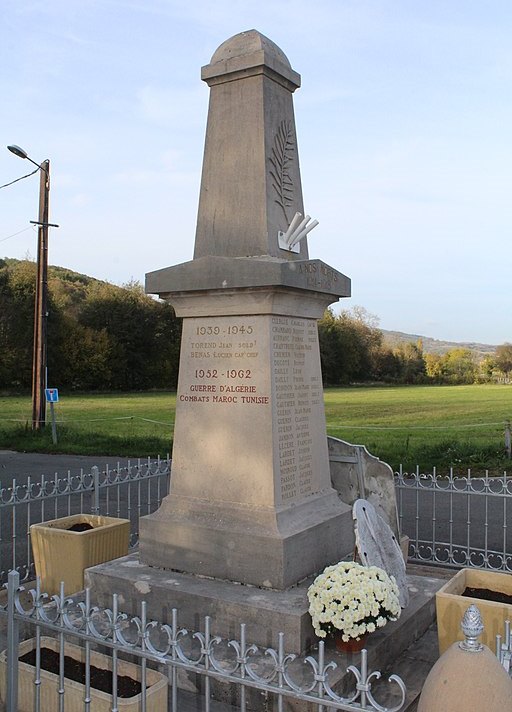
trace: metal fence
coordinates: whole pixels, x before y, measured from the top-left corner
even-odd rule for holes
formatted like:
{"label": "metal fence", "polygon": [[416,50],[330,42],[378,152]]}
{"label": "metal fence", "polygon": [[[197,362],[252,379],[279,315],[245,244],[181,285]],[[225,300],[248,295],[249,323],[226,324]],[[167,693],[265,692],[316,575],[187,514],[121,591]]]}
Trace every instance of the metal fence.
{"label": "metal fence", "polygon": [[[100,699],[104,700],[102,709],[120,709],[118,686],[122,676],[132,677],[141,685],[132,694],[133,706],[122,709],[172,711],[182,710],[183,687],[197,686],[202,691],[195,695],[195,710],[199,701],[206,712],[212,710],[216,686],[229,687],[231,698],[236,697],[236,709],[245,712],[251,709],[285,711],[289,702],[303,702],[302,709],[329,710],[399,712],[405,704],[406,690],[402,679],[392,674],[388,679],[394,689],[394,705],[383,707],[374,697],[371,684],[380,678],[380,672],[368,672],[366,649],[361,654],[360,666],[349,665],[347,675],[353,678],[352,690],[343,696],[331,687],[332,675],[337,668],[337,662],[327,659],[323,640],[315,653],[303,658],[285,652],[284,636],[280,633],[278,649],[261,649],[245,640],[245,624],[240,625],[240,639],[227,641],[215,635],[211,619],[206,616],[202,632],[190,632],[179,627],[177,610],[173,608],[171,625],[147,620],[145,602],[141,606],[140,616],[132,617],[120,612],[117,595],[113,593],[111,609],[102,609],[92,605],[88,589],[81,600],[65,597],[62,584],[60,594],[49,599],[40,589],[38,582],[35,590],[27,591],[19,584],[19,574],[13,570],[8,577],[7,603],[0,608],[0,619],[7,622],[7,650],[0,657],[0,692],[8,712],[22,710],[76,709],[97,710]],[[108,662],[111,673],[111,693],[98,693],[93,687],[94,669],[98,656]],[[65,670],[66,656],[83,662],[83,684],[70,684]],[[44,648],[53,650],[57,662],[55,672],[50,673],[43,670]],[[19,661],[20,653],[31,656],[32,663]],[[20,628],[29,639],[20,644]],[[256,708],[250,701],[255,692],[258,700]],[[103,658],[97,647],[108,652]],[[78,694],[77,702],[70,699]]]}
{"label": "metal fence", "polygon": [[139,460],[123,468],[106,468],[101,472],[98,467],[93,467],[90,472],[81,471],[77,474],[47,476],[43,475],[39,478],[28,476],[25,481],[13,479],[10,485],[0,487],[0,584],[6,582],[8,571],[17,569],[23,581],[35,577],[30,540],[30,525],[70,514],[86,513],[127,518],[131,521],[130,547],[136,546],[138,539],[139,518],[156,510],[168,492],[170,475],[170,458],[162,459]]}
{"label": "metal fence", "polygon": [[[451,471],[445,476],[437,474],[435,468],[430,474],[404,472],[402,468],[395,475],[395,486],[401,532],[410,537],[409,561],[449,567],[470,567],[512,572],[512,506],[508,504],[512,489],[512,478],[505,474],[501,477],[475,477],[469,470],[465,477],[457,476]],[[87,473],[35,477],[27,476],[25,481],[13,479],[11,483],[0,488],[0,584],[6,583],[9,570],[16,569],[24,582],[35,577],[30,540],[30,525],[69,514],[87,513],[128,518],[131,522],[130,547],[138,544],[139,518],[156,510],[169,489],[171,459],[139,460],[123,468],[105,468],[102,472],[95,466]]]}
{"label": "metal fence", "polygon": [[429,474],[421,474],[418,468],[415,473],[406,473],[402,469],[394,475],[401,532],[410,537],[408,561],[459,568],[466,567],[512,572],[512,507],[509,503],[509,498],[512,494],[512,478],[505,473],[502,477],[474,477],[469,469],[466,476],[456,476],[451,470],[447,476],[438,475],[435,469]]}

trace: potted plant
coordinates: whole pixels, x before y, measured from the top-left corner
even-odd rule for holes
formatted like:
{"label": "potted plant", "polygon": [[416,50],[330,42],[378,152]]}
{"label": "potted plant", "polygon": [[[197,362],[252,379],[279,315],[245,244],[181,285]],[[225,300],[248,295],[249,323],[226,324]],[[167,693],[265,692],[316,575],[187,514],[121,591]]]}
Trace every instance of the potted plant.
{"label": "potted plant", "polygon": [[343,561],[335,565],[327,567],[315,580],[308,590],[309,609],[316,635],[322,639],[328,635],[335,637],[338,650],[360,650],[364,644],[364,636],[384,626],[388,620],[396,620],[400,615],[399,590],[394,578],[378,567],[367,567],[355,562]]}
{"label": "potted plant", "polygon": [[[109,712],[112,708],[112,695],[95,687],[95,677],[112,672],[112,657],[95,651],[91,651],[90,665],[91,669],[90,707],[93,712]],[[146,668],[146,712],[160,712],[167,709],[167,700],[168,680],[166,676],[152,669]],[[18,666],[18,712],[30,712],[34,709],[35,683],[35,666],[29,662],[19,661]],[[55,672],[46,670],[42,667],[40,673],[40,710],[58,710],[61,700],[58,667]],[[79,712],[84,709],[84,702],[86,689],[83,683],[64,677],[64,701],[66,712]],[[142,692],[133,691],[118,697],[117,708],[120,712],[138,712],[141,708]],[[121,684],[119,677],[128,678],[128,682],[141,682],[141,666],[134,663],[118,660],[118,691]],[[83,647],[66,642],[64,650],[66,657],[85,668],[86,651]],[[0,700],[5,703],[6,698],[7,654],[4,650],[0,655]],[[19,658],[36,654],[36,638],[19,643]],[[42,637],[40,642],[43,656],[45,650],[59,654],[60,644],[56,638]]]}
{"label": "potted plant", "polygon": [[439,650],[441,655],[455,641],[464,639],[460,626],[460,622],[467,608],[472,604],[477,606],[481,614],[484,625],[484,631],[481,637],[481,642],[488,646],[493,651],[495,647],[496,634],[503,634],[506,620],[512,620],[512,576],[508,573],[466,568],[458,571],[436,594],[436,611],[438,634]]}
{"label": "potted plant", "polygon": [[105,516],[85,514],[77,514],[31,525],[30,532],[36,574],[41,578],[41,590],[51,595],[58,593],[61,581],[64,581],[66,595],[84,589],[84,570],[95,565],[124,556],[128,553],[131,520]]}

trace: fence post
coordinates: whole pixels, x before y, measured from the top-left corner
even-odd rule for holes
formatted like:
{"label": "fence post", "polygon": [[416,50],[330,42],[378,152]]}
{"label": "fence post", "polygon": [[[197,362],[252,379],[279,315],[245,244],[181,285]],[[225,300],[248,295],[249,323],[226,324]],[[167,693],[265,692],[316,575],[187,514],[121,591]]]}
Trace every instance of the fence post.
{"label": "fence post", "polygon": [[7,611],[8,615],[7,634],[7,684],[6,707],[6,712],[17,712],[18,708],[18,658],[19,636],[19,624],[15,617],[15,597],[19,584],[19,573],[15,570],[11,570],[8,575],[8,602]]}
{"label": "fence post", "polygon": [[506,421],[505,424],[505,447],[506,453],[509,459],[512,457],[511,436],[511,425],[510,421]]}
{"label": "fence post", "polygon": [[93,499],[93,514],[97,515],[99,514],[100,504],[99,479],[99,469],[97,466],[93,466],[91,471],[93,476],[93,484],[94,488]]}

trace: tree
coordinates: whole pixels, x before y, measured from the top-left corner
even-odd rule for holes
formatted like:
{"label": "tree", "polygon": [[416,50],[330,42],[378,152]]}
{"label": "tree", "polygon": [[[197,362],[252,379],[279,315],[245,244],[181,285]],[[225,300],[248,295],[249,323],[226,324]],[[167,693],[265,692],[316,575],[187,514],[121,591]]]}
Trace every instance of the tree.
{"label": "tree", "polygon": [[[181,323],[169,304],[146,296],[141,285],[133,281],[122,288],[58,267],[50,267],[48,301],[48,371],[50,383],[59,387],[81,390],[175,388],[177,381],[181,332]],[[29,390],[31,385],[35,280],[35,263],[8,259],[0,261],[0,388]]]}
{"label": "tree", "polygon": [[31,383],[35,293],[36,267],[35,263],[26,261],[22,262],[4,262],[4,266],[0,268],[0,378],[0,386],[7,388],[30,388]]}
{"label": "tree", "polygon": [[343,367],[340,367],[340,358],[343,358],[343,352],[336,318],[331,310],[327,309],[318,323],[319,345],[323,380],[324,384],[330,384],[335,385],[342,382]]}
{"label": "tree", "polygon": [[427,378],[436,382],[440,382],[442,379],[442,372],[441,357],[439,354],[431,353],[424,354],[425,370]]}
{"label": "tree", "polygon": [[356,307],[351,310],[342,312],[336,317],[331,310],[327,310],[319,323],[319,336],[324,384],[335,385],[360,381],[368,381],[374,379],[375,365],[374,361],[382,346],[382,333],[377,327],[378,319],[360,307]]}
{"label": "tree", "polygon": [[78,316],[79,324],[98,332],[104,330],[108,335],[110,343],[110,382],[106,387],[125,390],[141,390],[160,387],[175,387],[177,379],[181,325],[170,305],[146,296],[140,283],[132,282],[122,288],[106,283],[95,284],[89,288],[87,299]]}
{"label": "tree", "polygon": [[476,378],[478,369],[475,359],[474,353],[468,349],[460,348],[456,348],[448,351],[441,357],[441,372],[443,381],[454,384],[473,383]]}
{"label": "tree", "polygon": [[382,348],[375,351],[373,357],[373,374],[375,379],[379,381],[390,382],[400,382],[402,375],[402,365],[399,356],[390,349],[383,346]]}
{"label": "tree", "polygon": [[395,353],[399,360],[401,365],[401,381],[410,384],[423,382],[426,376],[425,363],[421,339],[416,343],[406,343],[395,349]]}
{"label": "tree", "polygon": [[60,371],[55,370],[59,375],[59,383],[73,390],[101,390],[108,389],[112,381],[112,370],[115,366],[112,356],[112,341],[106,329],[96,330],[82,325],[71,319],[67,319],[65,333],[60,344],[60,349],[65,355],[65,359]]}
{"label": "tree", "polygon": [[504,344],[497,346],[495,353],[495,363],[498,369],[508,376],[512,371],[512,343],[504,343]]}

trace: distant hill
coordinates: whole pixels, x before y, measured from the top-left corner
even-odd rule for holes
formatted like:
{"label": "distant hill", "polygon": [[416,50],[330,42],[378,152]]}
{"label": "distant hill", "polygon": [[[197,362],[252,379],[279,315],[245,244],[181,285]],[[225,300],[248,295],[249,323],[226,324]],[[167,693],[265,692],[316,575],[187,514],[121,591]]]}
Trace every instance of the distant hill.
{"label": "distant hill", "polygon": [[[54,294],[59,300],[60,304],[68,310],[75,312],[87,298],[88,291],[95,286],[102,286],[115,292],[120,293],[135,285],[131,283],[119,287],[61,266],[49,265],[49,280]],[[407,343],[416,343],[421,339],[424,353],[443,354],[454,348],[465,348],[474,352],[480,358],[495,353],[496,345],[483,344],[475,342],[455,342],[439,340],[421,335],[381,329],[384,337],[384,343],[391,348]],[[3,267],[21,265],[24,261],[6,257],[0,260],[0,271]]]}
{"label": "distant hill", "polygon": [[479,357],[483,357],[490,354],[494,354],[497,345],[482,344],[475,342],[455,342],[439,340],[416,334],[412,334],[396,331],[382,330],[385,344],[391,347],[399,346],[401,344],[421,341],[423,345],[423,351],[426,353],[443,354],[455,348],[464,348],[472,351]]}

